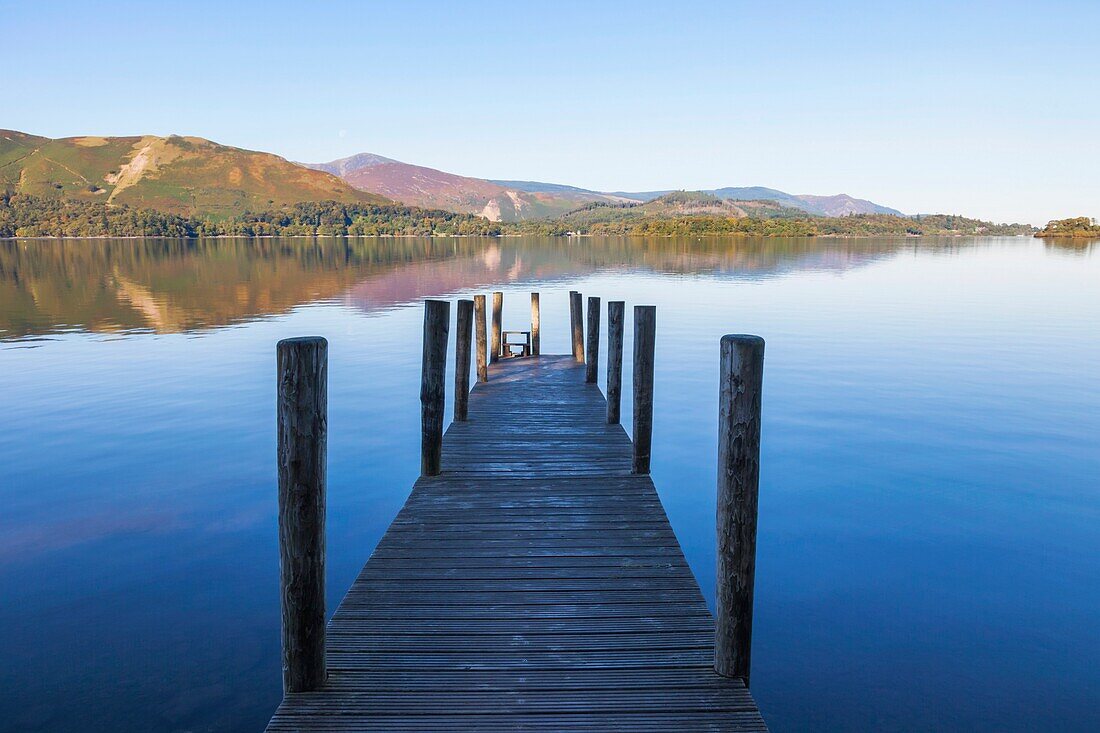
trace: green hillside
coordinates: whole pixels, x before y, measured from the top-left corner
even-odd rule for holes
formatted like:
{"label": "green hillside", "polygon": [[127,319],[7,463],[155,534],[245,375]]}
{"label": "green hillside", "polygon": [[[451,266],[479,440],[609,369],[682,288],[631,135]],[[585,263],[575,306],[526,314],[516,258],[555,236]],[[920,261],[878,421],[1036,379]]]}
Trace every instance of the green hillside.
{"label": "green hillside", "polygon": [[221,145],[202,138],[171,136],[46,138],[13,131],[0,130],[0,189],[42,197],[121,205],[182,215],[226,218],[243,211],[276,208],[303,202],[334,201],[348,204],[383,205],[391,202],[383,197],[360,191],[328,173],[307,169],[274,155]]}
{"label": "green hillside", "polygon": [[522,222],[505,226],[506,232],[550,235],[567,234],[675,236],[700,234],[715,235],[738,234],[768,236],[900,236],[1022,235],[1034,233],[1034,227],[1021,224],[998,224],[952,215],[930,215],[911,217],[889,214],[858,214],[836,217],[814,215],[767,200],[740,201],[723,199],[705,192],[672,192],[643,204],[591,204],[551,220]]}
{"label": "green hillside", "polygon": [[1078,217],[1051,221],[1034,236],[1042,238],[1068,238],[1091,239],[1100,238],[1100,224],[1087,217]]}

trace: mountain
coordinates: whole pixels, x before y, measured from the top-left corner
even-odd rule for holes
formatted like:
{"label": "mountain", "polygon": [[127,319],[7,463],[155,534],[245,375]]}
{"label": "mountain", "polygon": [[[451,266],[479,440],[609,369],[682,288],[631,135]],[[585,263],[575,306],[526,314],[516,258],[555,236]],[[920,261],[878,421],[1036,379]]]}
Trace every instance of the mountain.
{"label": "mountain", "polygon": [[778,204],[772,199],[734,200],[703,192],[677,191],[643,202],[638,201],[628,204],[592,204],[555,219],[523,222],[503,226],[505,233],[548,235],[583,234],[625,236],[639,235],[660,236],[678,236],[747,235],[771,237],[856,236],[1011,236],[1034,233],[1033,226],[1014,224],[997,224],[951,215],[932,215],[909,217],[895,214],[875,213],[846,216],[826,216],[808,213],[804,209]]}
{"label": "mountain", "polygon": [[[769,200],[790,208],[795,208],[814,215],[835,217],[856,214],[883,214],[902,215],[900,211],[862,199],[857,199],[845,194],[826,196],[804,194],[794,195],[770,188],[755,186],[753,187],[727,187],[702,191],[727,200],[746,201]],[[669,194],[670,190],[641,192],[615,192],[617,196],[644,202]]]}
{"label": "mountain", "polygon": [[[339,176],[356,188],[392,198],[405,204],[481,215],[493,221],[511,222],[559,216],[592,203],[611,203],[648,202],[676,191],[670,190],[639,192],[619,191],[608,193],[568,185],[533,181],[473,178],[401,162],[371,153],[364,153],[326,163],[304,165]],[[829,196],[794,195],[766,187],[727,187],[702,191],[726,201],[772,201],[781,206],[820,216],[844,216],[852,214],[901,214],[897,210],[843,194]]]}
{"label": "mountain", "polygon": [[302,202],[334,200],[344,203],[389,204],[383,197],[356,189],[334,175],[304,168],[275,155],[225,146],[199,137],[159,136],[47,138],[9,130],[0,130],[0,189],[44,197],[104,202],[185,215],[231,216],[246,209],[257,210],[275,208]]}
{"label": "mountain", "polygon": [[811,213],[818,212],[822,215],[832,217],[847,216],[853,214],[888,214],[898,216],[904,215],[899,211],[864,199],[855,198],[845,194],[840,194],[828,196],[802,194],[795,197],[806,205],[802,208]]}
{"label": "mountain", "polygon": [[386,196],[404,204],[481,215],[493,221],[512,221],[557,216],[594,201],[616,202],[623,200],[617,197],[572,187],[552,184],[527,184],[523,182],[495,181],[457,175],[431,168],[401,162],[370,153],[364,153],[326,163],[305,164],[308,168],[335,174],[357,189]]}

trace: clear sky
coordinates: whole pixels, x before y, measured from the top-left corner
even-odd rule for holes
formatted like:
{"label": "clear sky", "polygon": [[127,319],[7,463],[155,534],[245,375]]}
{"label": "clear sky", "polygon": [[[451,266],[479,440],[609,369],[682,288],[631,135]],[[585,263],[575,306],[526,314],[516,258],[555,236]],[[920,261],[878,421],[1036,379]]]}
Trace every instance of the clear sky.
{"label": "clear sky", "polygon": [[1100,214],[1100,1],[996,2],[780,2],[486,3],[436,2],[76,3],[0,1],[0,126],[50,136],[184,133],[304,161],[322,161],[366,151],[466,175],[552,181],[608,191],[762,185],[797,193],[850,193],[913,213],[948,212],[1039,224],[1056,217]]}

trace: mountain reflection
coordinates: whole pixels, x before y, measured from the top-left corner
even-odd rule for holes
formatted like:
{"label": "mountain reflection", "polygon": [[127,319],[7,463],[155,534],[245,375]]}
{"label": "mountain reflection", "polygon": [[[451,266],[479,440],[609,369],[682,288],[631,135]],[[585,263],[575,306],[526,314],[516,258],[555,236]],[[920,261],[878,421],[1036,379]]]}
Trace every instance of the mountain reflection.
{"label": "mountain reflection", "polygon": [[610,268],[674,274],[702,274],[731,279],[764,277],[799,270],[846,270],[914,246],[911,242],[879,240],[746,239],[538,238],[472,239],[450,238],[323,238],[311,239],[116,240],[0,241],[0,340],[19,339],[75,330],[106,333],[147,330],[158,333],[176,333],[215,327],[281,314],[301,304],[337,299],[368,312],[407,304],[420,298],[504,283],[544,282],[564,279]]}

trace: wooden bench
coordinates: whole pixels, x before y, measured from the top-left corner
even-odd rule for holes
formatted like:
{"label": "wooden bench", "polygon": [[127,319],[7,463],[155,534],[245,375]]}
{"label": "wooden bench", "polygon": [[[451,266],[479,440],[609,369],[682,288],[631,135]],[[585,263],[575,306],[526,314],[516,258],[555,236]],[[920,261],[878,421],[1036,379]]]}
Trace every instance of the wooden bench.
{"label": "wooden bench", "polygon": [[[521,351],[518,356],[530,356],[531,354],[531,331],[524,331],[512,330],[512,331],[502,331],[501,354],[502,358],[510,358],[518,355],[512,351],[512,346],[521,346]],[[524,336],[523,343],[515,342],[516,343],[509,342],[509,335],[515,335]]]}

